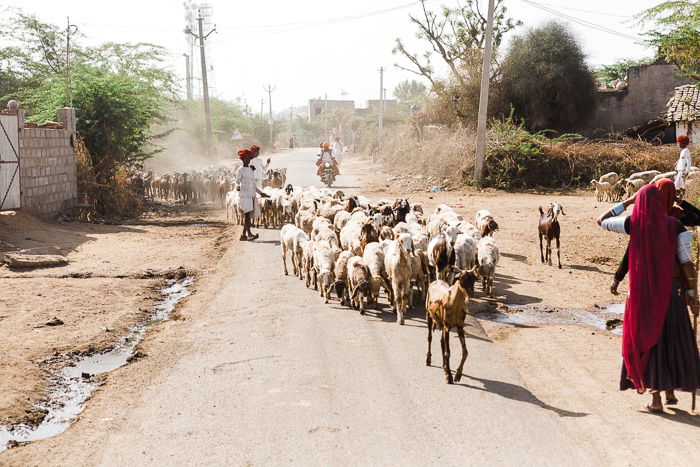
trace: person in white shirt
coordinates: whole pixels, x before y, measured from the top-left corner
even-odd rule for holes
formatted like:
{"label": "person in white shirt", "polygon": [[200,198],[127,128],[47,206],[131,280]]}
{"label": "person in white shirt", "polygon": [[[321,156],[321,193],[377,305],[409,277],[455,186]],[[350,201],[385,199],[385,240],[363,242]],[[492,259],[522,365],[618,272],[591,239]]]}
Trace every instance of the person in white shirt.
{"label": "person in white shirt", "polygon": [[263,189],[263,182],[265,178],[266,171],[271,161],[269,157],[264,163],[260,157],[260,146],[254,145],[250,147],[251,154],[253,154],[253,158],[250,163],[251,166],[254,167],[255,181],[256,185],[259,189]]}
{"label": "person in white shirt", "polygon": [[238,151],[238,155],[244,165],[238,169],[236,175],[236,186],[239,193],[239,209],[244,215],[244,223],[243,230],[240,241],[251,241],[260,238],[258,234],[253,235],[251,231],[251,215],[256,219],[260,216],[260,205],[257,199],[256,193],[265,198],[269,196],[257,188],[255,177],[256,169],[250,164],[254,154],[248,148]]}
{"label": "person in white shirt", "polygon": [[343,146],[340,140],[340,138],[336,136],[333,143],[332,148],[332,153],[336,160],[339,166],[342,162],[343,150]]}
{"label": "person in white shirt", "polygon": [[674,181],[675,187],[681,197],[685,188],[685,180],[689,172],[692,165],[691,153],[688,147],[690,141],[687,135],[682,135],[677,138],[677,142],[681,150],[679,158],[675,166],[676,175]]}

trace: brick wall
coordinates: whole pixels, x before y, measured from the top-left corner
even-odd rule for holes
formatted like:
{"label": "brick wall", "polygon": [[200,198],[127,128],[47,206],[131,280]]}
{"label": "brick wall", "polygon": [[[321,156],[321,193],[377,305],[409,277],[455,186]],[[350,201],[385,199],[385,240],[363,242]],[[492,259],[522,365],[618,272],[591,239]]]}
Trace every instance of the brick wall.
{"label": "brick wall", "polygon": [[64,116],[59,111],[59,121],[65,125],[67,129],[23,128],[20,132],[20,177],[21,205],[22,209],[30,213],[44,217],[52,217],[75,206],[78,200],[77,185],[77,169],[75,152],[72,144],[73,124],[71,117],[72,109],[62,109]]}

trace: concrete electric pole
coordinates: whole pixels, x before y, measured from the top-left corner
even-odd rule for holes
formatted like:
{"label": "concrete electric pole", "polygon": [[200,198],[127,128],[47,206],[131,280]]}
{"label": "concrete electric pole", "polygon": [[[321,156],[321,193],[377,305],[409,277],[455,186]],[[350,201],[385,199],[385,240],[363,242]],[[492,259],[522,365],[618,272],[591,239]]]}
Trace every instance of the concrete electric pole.
{"label": "concrete electric pole", "polygon": [[190,57],[187,53],[182,55],[185,57],[186,65],[186,84],[187,100],[190,101],[193,99],[193,91],[192,78],[190,64]]}
{"label": "concrete electric pole", "polygon": [[271,147],[274,147],[273,134],[273,125],[272,108],[272,104],[271,97],[272,93],[276,88],[268,84],[267,88],[263,87],[263,88],[268,94],[269,113],[268,117],[269,131],[269,135],[270,143]]}
{"label": "concrete electric pole", "polygon": [[488,108],[488,100],[490,76],[490,66],[492,51],[493,25],[494,9],[494,0],[489,0],[488,9],[486,38],[483,59],[481,84],[477,130],[476,152],[475,156],[474,173],[474,177],[478,184],[482,184],[483,180],[484,159],[486,142],[486,131]]}
{"label": "concrete electric pole", "polygon": [[214,28],[205,35],[203,32],[203,18],[200,11],[197,19],[198,25],[198,32],[196,35],[189,27],[186,27],[185,32],[191,34],[197,38],[199,42],[201,63],[202,85],[205,114],[206,139],[207,149],[206,147],[207,156],[213,156],[213,137],[210,105],[209,98],[209,92],[207,74],[205,47],[205,41],[216,29]]}

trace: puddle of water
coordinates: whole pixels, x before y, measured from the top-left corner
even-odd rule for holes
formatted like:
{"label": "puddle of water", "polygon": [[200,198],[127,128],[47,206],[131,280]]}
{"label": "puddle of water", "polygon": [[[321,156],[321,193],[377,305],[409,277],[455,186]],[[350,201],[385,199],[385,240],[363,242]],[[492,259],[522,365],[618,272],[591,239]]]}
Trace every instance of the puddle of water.
{"label": "puddle of water", "polygon": [[21,424],[9,426],[0,426],[0,451],[5,450],[10,441],[24,442],[44,439],[58,434],[67,429],[71,422],[84,408],[84,404],[97,387],[97,383],[89,375],[98,375],[107,373],[125,365],[134,352],[135,347],[143,338],[147,330],[155,324],[167,319],[179,301],[190,294],[188,288],[193,282],[192,277],[177,281],[173,281],[161,291],[164,297],[155,307],[155,312],[148,319],[134,327],[130,333],[119,341],[112,350],[104,353],[86,356],[52,375],[49,380],[50,389],[47,401],[39,404],[38,408],[48,413],[41,424],[36,427]]}
{"label": "puddle of water", "polygon": [[599,311],[577,310],[568,310],[538,311],[516,305],[508,306],[516,312],[512,313],[505,313],[497,312],[484,314],[487,319],[506,324],[515,325],[546,325],[569,324],[580,325],[589,327],[615,335],[621,335],[622,331],[621,325],[610,330],[606,328],[606,322],[610,319],[619,318],[624,310],[624,304],[613,304]]}

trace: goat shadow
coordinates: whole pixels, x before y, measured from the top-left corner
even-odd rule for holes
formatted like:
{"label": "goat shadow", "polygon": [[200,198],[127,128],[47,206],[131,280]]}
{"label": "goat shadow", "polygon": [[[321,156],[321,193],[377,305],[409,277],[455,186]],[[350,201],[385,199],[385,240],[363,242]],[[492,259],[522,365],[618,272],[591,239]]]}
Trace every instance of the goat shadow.
{"label": "goat shadow", "polygon": [[571,411],[552,406],[542,401],[531,392],[525,388],[516,384],[472,376],[465,374],[462,376],[478,382],[483,386],[461,383],[454,384],[468,388],[496,394],[504,398],[537,406],[555,413],[561,417],[584,417],[589,415],[588,413]]}

